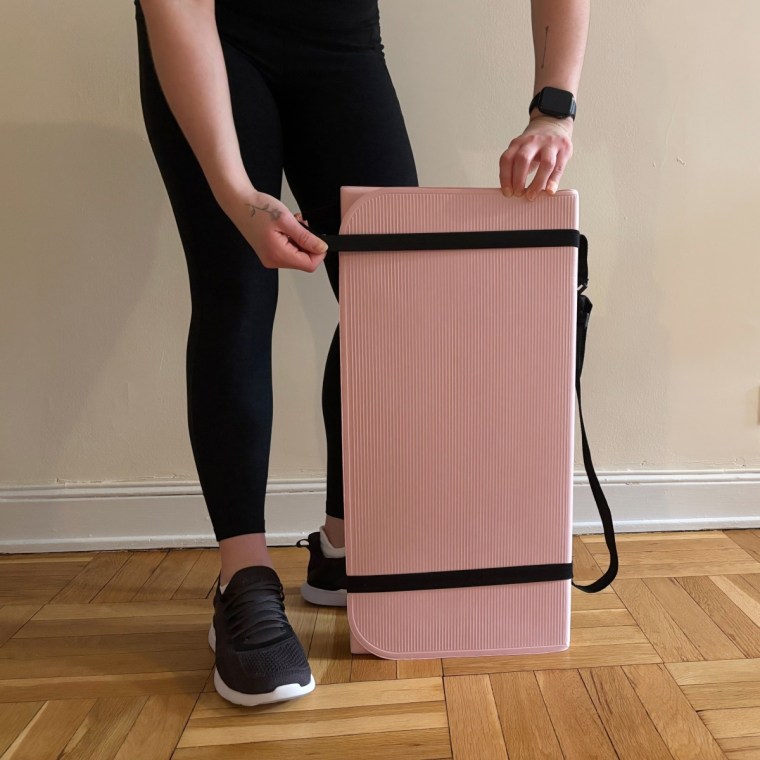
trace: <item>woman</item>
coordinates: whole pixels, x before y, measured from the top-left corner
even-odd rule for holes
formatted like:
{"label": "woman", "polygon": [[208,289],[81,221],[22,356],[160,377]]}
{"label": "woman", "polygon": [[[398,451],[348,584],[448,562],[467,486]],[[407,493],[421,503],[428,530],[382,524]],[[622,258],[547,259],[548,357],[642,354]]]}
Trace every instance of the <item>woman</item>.
{"label": "woman", "polygon": [[[280,267],[314,272],[323,261],[337,299],[339,255],[326,256],[324,243],[307,228],[336,234],[340,221],[340,185],[418,186],[418,176],[401,109],[386,65],[376,0],[135,0],[141,103],[147,134],[172,206],[187,263],[192,306],[186,358],[189,435],[203,493],[220,550],[221,570],[216,586],[209,642],[216,652],[215,687],[222,696],[236,704],[253,705],[301,696],[316,686],[305,653],[285,614],[283,589],[266,547],[264,510],[272,421],[271,342]],[[309,535],[310,561],[303,596],[315,604],[345,604],[345,551],[343,525],[339,334],[336,328],[326,360],[322,397],[328,456],[325,524]],[[554,192],[572,152],[572,117],[557,114],[559,96],[529,110],[529,124],[499,158],[499,180],[504,193],[534,199],[539,192]],[[585,46],[589,0],[532,0],[532,16],[536,61],[534,93],[554,86],[568,95],[577,91]],[[294,215],[280,200],[283,170],[303,215]],[[537,166],[536,175],[526,189],[527,175]]]}

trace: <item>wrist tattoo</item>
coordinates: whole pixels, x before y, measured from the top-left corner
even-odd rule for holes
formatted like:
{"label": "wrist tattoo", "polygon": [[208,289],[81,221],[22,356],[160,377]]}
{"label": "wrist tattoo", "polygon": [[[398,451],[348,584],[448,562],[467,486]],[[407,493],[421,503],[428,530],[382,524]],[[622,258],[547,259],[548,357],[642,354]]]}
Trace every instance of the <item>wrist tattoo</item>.
{"label": "wrist tattoo", "polygon": [[548,24],[545,28],[545,38],[544,51],[541,65],[541,69],[545,68],[544,67],[545,58],[546,52],[546,43],[547,45],[548,31],[549,28]]}
{"label": "wrist tattoo", "polygon": [[256,206],[250,203],[246,203],[251,209],[250,216],[254,216],[257,210],[264,211],[270,214],[271,218],[274,220],[280,219],[281,211],[275,208],[269,208],[269,202],[264,206]]}

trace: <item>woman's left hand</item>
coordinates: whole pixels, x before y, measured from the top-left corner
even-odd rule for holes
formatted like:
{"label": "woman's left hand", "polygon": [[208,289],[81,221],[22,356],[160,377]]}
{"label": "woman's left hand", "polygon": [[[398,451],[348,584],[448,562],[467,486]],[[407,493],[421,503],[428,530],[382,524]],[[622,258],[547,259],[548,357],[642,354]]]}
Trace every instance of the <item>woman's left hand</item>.
{"label": "woman's left hand", "polygon": [[[507,149],[501,156],[499,162],[499,175],[502,192],[509,198],[513,195],[520,196],[525,192],[528,200],[534,200],[540,192],[545,191],[552,195],[556,192],[562,174],[573,152],[572,140],[573,118],[560,119],[541,114],[532,118],[522,134],[512,140]],[[536,174],[529,186],[525,187],[527,176],[537,167]]]}

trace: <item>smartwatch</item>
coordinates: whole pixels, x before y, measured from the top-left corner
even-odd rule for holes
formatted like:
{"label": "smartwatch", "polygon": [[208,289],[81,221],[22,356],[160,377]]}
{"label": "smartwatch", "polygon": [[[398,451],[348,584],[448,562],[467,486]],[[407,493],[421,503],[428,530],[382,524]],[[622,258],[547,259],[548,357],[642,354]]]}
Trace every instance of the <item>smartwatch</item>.
{"label": "smartwatch", "polygon": [[533,98],[529,107],[529,115],[536,106],[543,113],[560,118],[565,118],[569,117],[575,120],[576,108],[576,102],[572,93],[568,91],[548,86],[538,92]]}

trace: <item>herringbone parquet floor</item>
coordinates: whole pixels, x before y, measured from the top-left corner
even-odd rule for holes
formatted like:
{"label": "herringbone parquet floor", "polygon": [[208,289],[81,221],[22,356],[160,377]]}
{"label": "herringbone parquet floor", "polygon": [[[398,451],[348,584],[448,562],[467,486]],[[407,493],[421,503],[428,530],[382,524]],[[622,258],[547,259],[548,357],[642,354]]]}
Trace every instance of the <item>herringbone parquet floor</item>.
{"label": "herringbone parquet floor", "polygon": [[[302,548],[273,548],[272,553],[286,590],[288,615],[308,652],[318,688],[303,698],[268,706],[240,709],[219,698],[212,686],[213,656],[205,640],[211,615],[210,593],[218,570],[218,553],[212,549],[0,555],[0,759],[5,760],[141,760],[341,758],[348,760],[456,760],[596,758],[704,760],[760,758],[760,529],[618,535],[620,571],[612,586],[595,595],[572,590],[572,633],[569,651],[533,656],[400,661],[350,655],[345,609],[317,608],[302,601],[298,592],[309,554]],[[582,582],[596,578],[608,560],[602,535],[574,536],[575,577]]]}

